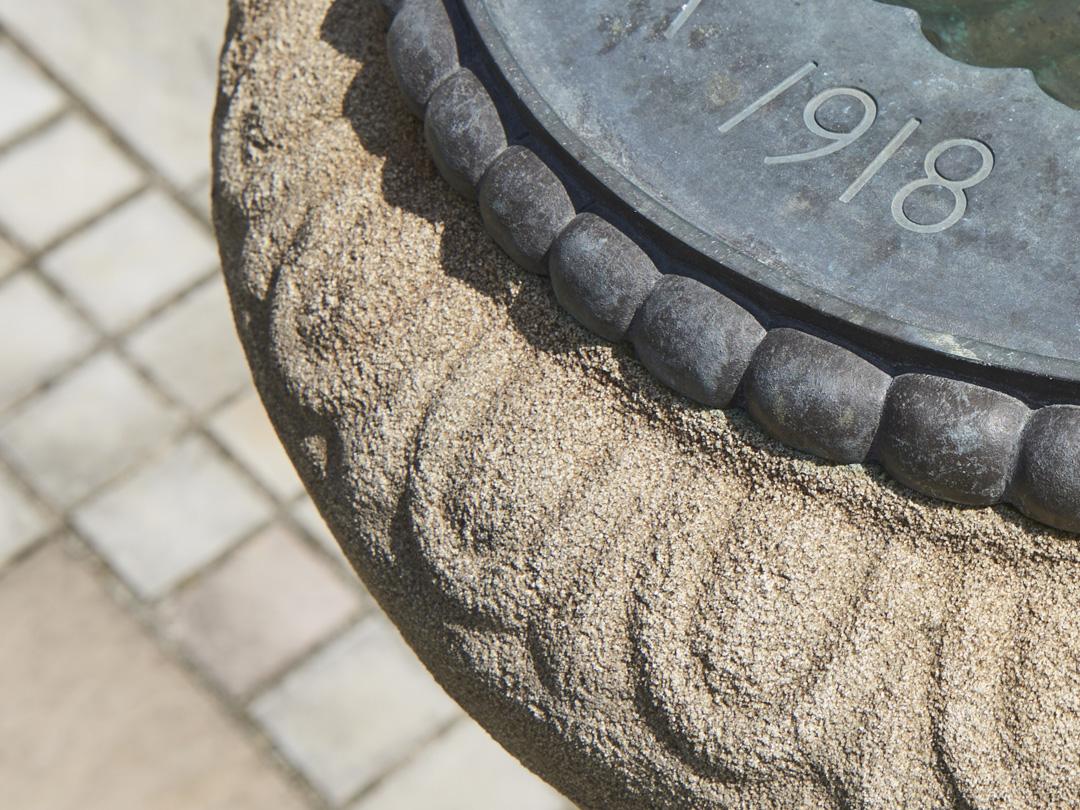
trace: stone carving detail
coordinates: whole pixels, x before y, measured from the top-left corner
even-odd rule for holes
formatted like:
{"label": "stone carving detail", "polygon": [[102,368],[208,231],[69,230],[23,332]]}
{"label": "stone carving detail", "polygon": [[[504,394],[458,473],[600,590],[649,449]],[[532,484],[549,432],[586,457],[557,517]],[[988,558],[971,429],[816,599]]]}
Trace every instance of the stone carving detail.
{"label": "stone carving detail", "polygon": [[[720,412],[691,405],[646,373],[628,345],[600,342],[561,311],[547,279],[516,268],[487,238],[477,207],[454,196],[437,177],[390,73],[383,26],[365,0],[237,0],[232,6],[215,127],[215,220],[236,320],[262,397],[298,469],[356,569],[439,681],[507,748],[584,808],[810,810],[861,808],[1070,808],[1080,805],[1080,557],[1074,537],[1031,522],[1007,507],[967,509],[908,494],[872,468],[817,463],[766,438],[741,411]],[[1057,488],[1074,486],[1075,451],[1046,437],[1076,434],[1078,419],[1069,405],[1028,413],[991,391],[979,404],[997,417],[1003,433],[1022,430],[1012,487],[1031,514],[1058,513]],[[775,330],[745,352],[758,408],[786,430],[764,352],[786,369],[793,361],[786,337]],[[833,359],[890,418],[881,379],[843,355]],[[582,310],[614,333],[630,331],[623,303],[586,299]],[[648,266],[632,270],[635,309],[654,291]],[[859,455],[864,445],[828,440],[829,453]],[[561,235],[551,261],[583,250]],[[836,406],[825,400],[805,418],[821,420]],[[562,268],[563,293],[581,278]],[[472,184],[475,166],[466,162],[456,169]],[[577,218],[561,232],[595,228]]]}

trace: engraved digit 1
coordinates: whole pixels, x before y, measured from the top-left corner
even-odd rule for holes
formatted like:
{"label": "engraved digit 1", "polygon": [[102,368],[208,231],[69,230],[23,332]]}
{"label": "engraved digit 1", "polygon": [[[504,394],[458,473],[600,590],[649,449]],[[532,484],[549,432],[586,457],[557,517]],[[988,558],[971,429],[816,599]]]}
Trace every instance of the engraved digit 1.
{"label": "engraved digit 1", "polygon": [[665,32],[664,36],[669,40],[673,39],[700,4],[702,0],[690,0],[684,4],[680,12]]}
{"label": "engraved digit 1", "polygon": [[[810,132],[835,142],[827,146],[801,153],[766,157],[765,164],[779,164],[805,161],[829,155],[851,144],[865,133],[876,120],[877,108],[873,99],[863,91],[852,88],[833,88],[824,91],[810,100],[804,109],[804,122]],[[825,101],[838,96],[849,96],[861,102],[864,108],[864,114],[858,125],[849,132],[838,132],[825,129],[816,121],[816,113]]]}
{"label": "engraved digit 1", "polygon": [[811,72],[818,66],[816,62],[811,61],[795,72],[720,126],[718,131],[725,133],[731,130],[738,124],[787,90]]}
{"label": "engraved digit 1", "polygon": [[905,125],[878,154],[875,158],[839,198],[841,202],[849,203],[876,174],[884,165],[901,147],[920,125],[919,119],[912,118]]}
{"label": "engraved digit 1", "polygon": [[[924,161],[925,178],[918,179],[902,187],[893,198],[891,209],[896,222],[908,230],[919,233],[935,233],[943,231],[954,225],[965,215],[968,201],[965,190],[980,183],[990,175],[994,165],[994,155],[984,143],[970,139],[949,139],[938,144],[929,151]],[[937,223],[924,225],[912,221],[904,211],[904,204],[913,192],[927,186],[936,186],[944,188],[952,192],[955,200],[954,209],[945,219]],[[970,177],[963,180],[954,181],[941,177],[936,168],[936,161],[948,150],[959,146],[965,146],[973,148],[980,153],[982,161],[980,168]]]}

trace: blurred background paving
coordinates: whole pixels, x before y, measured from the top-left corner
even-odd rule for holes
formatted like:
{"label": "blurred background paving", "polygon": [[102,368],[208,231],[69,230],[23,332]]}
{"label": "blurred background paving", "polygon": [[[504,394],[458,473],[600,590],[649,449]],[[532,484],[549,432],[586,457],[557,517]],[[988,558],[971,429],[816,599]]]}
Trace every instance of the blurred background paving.
{"label": "blurred background paving", "polygon": [[209,123],[227,0],[0,0],[0,807],[24,810],[245,810],[566,809],[570,806],[502,751],[442,693],[370,599],[341,556],[281,450],[254,390],[232,325],[209,221]]}

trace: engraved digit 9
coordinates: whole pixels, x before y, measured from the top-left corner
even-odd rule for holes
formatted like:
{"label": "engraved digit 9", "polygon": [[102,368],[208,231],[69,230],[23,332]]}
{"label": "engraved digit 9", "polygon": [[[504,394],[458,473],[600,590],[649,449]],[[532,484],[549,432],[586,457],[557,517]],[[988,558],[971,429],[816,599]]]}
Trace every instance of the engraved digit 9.
{"label": "engraved digit 9", "polygon": [[[834,142],[832,144],[807,152],[778,156],[766,157],[764,163],[775,164],[799,162],[813,159],[834,153],[852,143],[868,131],[876,119],[877,109],[875,101],[865,92],[852,88],[831,88],[820,93],[809,101],[805,107],[803,116],[805,124],[811,132]],[[816,113],[827,100],[839,96],[848,96],[861,102],[864,108],[863,119],[849,132],[837,132],[825,129],[816,121]]]}
{"label": "engraved digit 9", "polygon": [[[978,141],[967,139],[949,139],[938,144],[929,151],[924,161],[925,178],[918,179],[906,185],[897,192],[892,201],[892,213],[897,223],[908,230],[919,233],[935,233],[943,231],[955,225],[965,214],[968,202],[965,190],[980,183],[990,175],[994,165],[994,157],[989,147]],[[904,205],[913,192],[927,186],[937,186],[951,191],[954,195],[955,203],[953,210],[945,219],[937,223],[925,225],[914,222],[905,214]],[[967,179],[954,181],[946,179],[939,174],[936,168],[937,161],[947,150],[961,146],[971,147],[980,153],[982,162],[980,168]]]}

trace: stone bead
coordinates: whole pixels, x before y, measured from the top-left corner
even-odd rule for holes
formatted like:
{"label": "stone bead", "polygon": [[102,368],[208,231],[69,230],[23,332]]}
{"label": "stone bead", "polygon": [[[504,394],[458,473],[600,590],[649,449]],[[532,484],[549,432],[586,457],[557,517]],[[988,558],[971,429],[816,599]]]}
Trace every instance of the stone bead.
{"label": "stone bead", "polygon": [[496,158],[482,179],[479,197],[482,215],[489,232],[506,253],[524,268],[538,274],[546,274],[547,254],[556,236],[575,215],[573,206],[562,183],[540,158],[527,148],[514,146],[504,151]]}
{"label": "stone bead", "polygon": [[643,364],[662,381],[677,391],[709,407],[722,408],[730,404],[755,349],[765,335],[765,331],[753,316],[737,304],[701,282],[682,276],[666,275],[656,285],[638,312],[630,328],[630,337]]}
{"label": "stone bead", "polygon": [[746,375],[744,390],[747,411],[768,433],[786,444],[827,459],[843,463],[863,462],[870,451],[891,381],[890,376],[859,356],[837,345],[794,329],[781,328],[770,331],[755,351]]}
{"label": "stone bead", "polygon": [[393,19],[404,3],[404,0],[375,0],[374,5],[378,14],[387,22]]}
{"label": "stone bead", "polygon": [[1022,402],[1003,393],[973,384],[927,374],[906,374],[895,378],[886,400],[878,435],[877,456],[888,472],[904,484],[933,496],[969,505],[990,505],[1001,499],[1009,482],[1019,448],[1021,435],[1031,411]]}
{"label": "stone bead", "polygon": [[1040,408],[1033,413],[1024,433],[1010,500],[1027,515],[1055,527],[1073,532],[1080,532],[1080,407],[1068,405],[1057,405]]}
{"label": "stone bead", "polygon": [[476,201],[481,177],[498,155],[507,148],[505,133],[497,111],[487,91],[475,75],[469,69],[460,69],[441,84],[431,97],[426,108],[424,131],[429,150],[438,169],[455,191],[469,199]]}
{"label": "stone bead", "polygon": [[636,313],[662,276],[650,259],[638,245],[614,226],[598,216],[586,213],[578,216],[560,233],[552,247],[550,262],[550,272],[553,289],[561,305],[584,326],[604,338],[616,342],[624,340]]}
{"label": "stone bead", "polygon": [[418,118],[423,118],[425,106],[433,93],[448,77],[459,69],[456,38],[442,0],[406,0],[395,15],[388,34],[388,53],[390,62],[409,110]]}

